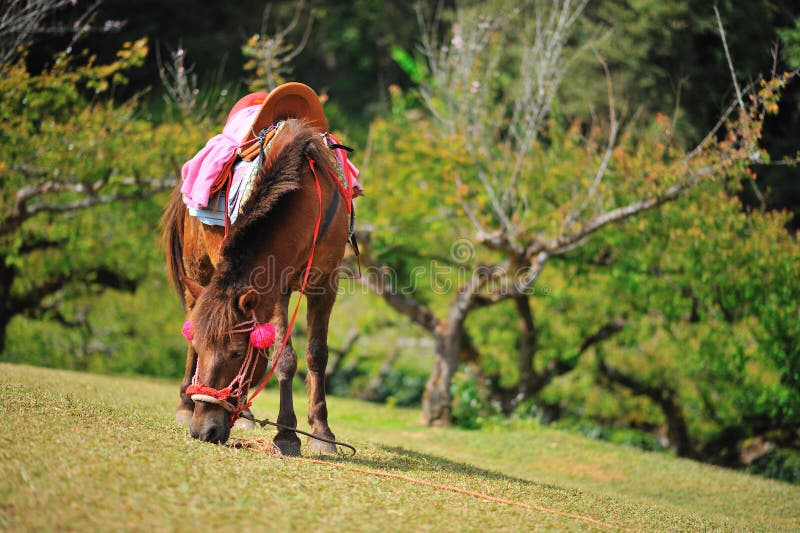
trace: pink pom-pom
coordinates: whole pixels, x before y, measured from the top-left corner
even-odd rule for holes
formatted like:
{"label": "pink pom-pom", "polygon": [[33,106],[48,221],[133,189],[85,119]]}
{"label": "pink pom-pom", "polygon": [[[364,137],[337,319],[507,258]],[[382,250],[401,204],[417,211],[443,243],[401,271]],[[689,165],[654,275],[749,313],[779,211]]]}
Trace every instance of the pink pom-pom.
{"label": "pink pom-pom", "polygon": [[183,324],[182,331],[181,329],[182,334],[188,341],[192,341],[194,336],[194,329],[193,324],[189,319]]}
{"label": "pink pom-pom", "polygon": [[250,334],[250,344],[257,349],[265,349],[272,345],[275,341],[276,333],[274,326],[271,324],[267,323],[265,324],[257,325]]}

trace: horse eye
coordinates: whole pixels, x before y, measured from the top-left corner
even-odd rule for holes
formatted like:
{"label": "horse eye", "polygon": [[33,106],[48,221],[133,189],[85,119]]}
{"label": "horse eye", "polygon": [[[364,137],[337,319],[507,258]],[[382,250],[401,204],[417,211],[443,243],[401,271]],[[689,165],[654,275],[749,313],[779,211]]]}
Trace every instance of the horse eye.
{"label": "horse eye", "polygon": [[231,355],[232,358],[235,359],[240,359],[243,357],[244,353],[240,351],[234,351]]}

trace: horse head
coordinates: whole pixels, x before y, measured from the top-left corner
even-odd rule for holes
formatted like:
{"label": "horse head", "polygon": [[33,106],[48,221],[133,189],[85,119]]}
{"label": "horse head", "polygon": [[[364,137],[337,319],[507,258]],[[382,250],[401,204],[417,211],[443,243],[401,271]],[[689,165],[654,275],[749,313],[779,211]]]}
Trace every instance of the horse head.
{"label": "horse head", "polygon": [[255,289],[221,290],[213,282],[204,288],[196,284],[189,289],[196,302],[182,331],[196,354],[196,365],[192,383],[185,392],[195,403],[190,425],[190,433],[194,438],[213,443],[224,443],[228,439],[232,423],[247,406],[247,394],[252,380],[261,376],[265,372],[267,361],[265,350],[275,341],[275,331],[271,324],[260,324],[256,317],[259,312],[260,295]]}

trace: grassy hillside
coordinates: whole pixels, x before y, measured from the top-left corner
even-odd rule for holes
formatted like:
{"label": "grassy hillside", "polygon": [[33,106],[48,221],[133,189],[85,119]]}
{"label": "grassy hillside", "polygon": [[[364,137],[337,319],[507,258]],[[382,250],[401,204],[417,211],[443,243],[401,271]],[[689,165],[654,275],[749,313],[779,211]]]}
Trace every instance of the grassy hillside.
{"label": "grassy hillside", "polygon": [[[606,443],[548,429],[476,431],[427,429],[418,425],[418,412],[336,398],[330,399],[331,424],[338,437],[359,447],[356,458],[326,457],[327,464],[278,459],[248,450],[198,443],[172,421],[176,384],[159,381],[90,375],[4,364],[0,366],[0,413],[4,431],[0,435],[0,530],[56,529],[181,529],[225,527],[305,530],[320,527],[347,530],[458,530],[605,529],[601,524],[582,521],[579,517],[601,521],[620,529],[649,530],[680,529],[740,529],[797,530],[800,526],[800,487]],[[453,486],[528,505],[519,507],[395,479],[342,469],[335,465],[399,474],[418,480]],[[275,417],[277,397],[269,391],[255,403],[256,416]],[[304,394],[298,393],[299,417],[304,420]],[[253,432],[238,432],[234,436],[253,437]],[[261,429],[256,436],[272,435]]]}

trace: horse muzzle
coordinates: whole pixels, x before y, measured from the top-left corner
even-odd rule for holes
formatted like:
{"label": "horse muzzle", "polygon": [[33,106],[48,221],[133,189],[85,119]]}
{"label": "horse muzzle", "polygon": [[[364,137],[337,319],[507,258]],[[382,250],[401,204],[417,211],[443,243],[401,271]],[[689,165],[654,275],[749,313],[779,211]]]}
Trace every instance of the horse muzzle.
{"label": "horse muzzle", "polygon": [[216,404],[209,404],[202,402],[195,402],[194,411],[190,425],[190,433],[192,437],[203,441],[215,444],[222,444],[226,442],[230,435],[230,423],[228,411],[222,407]]}

